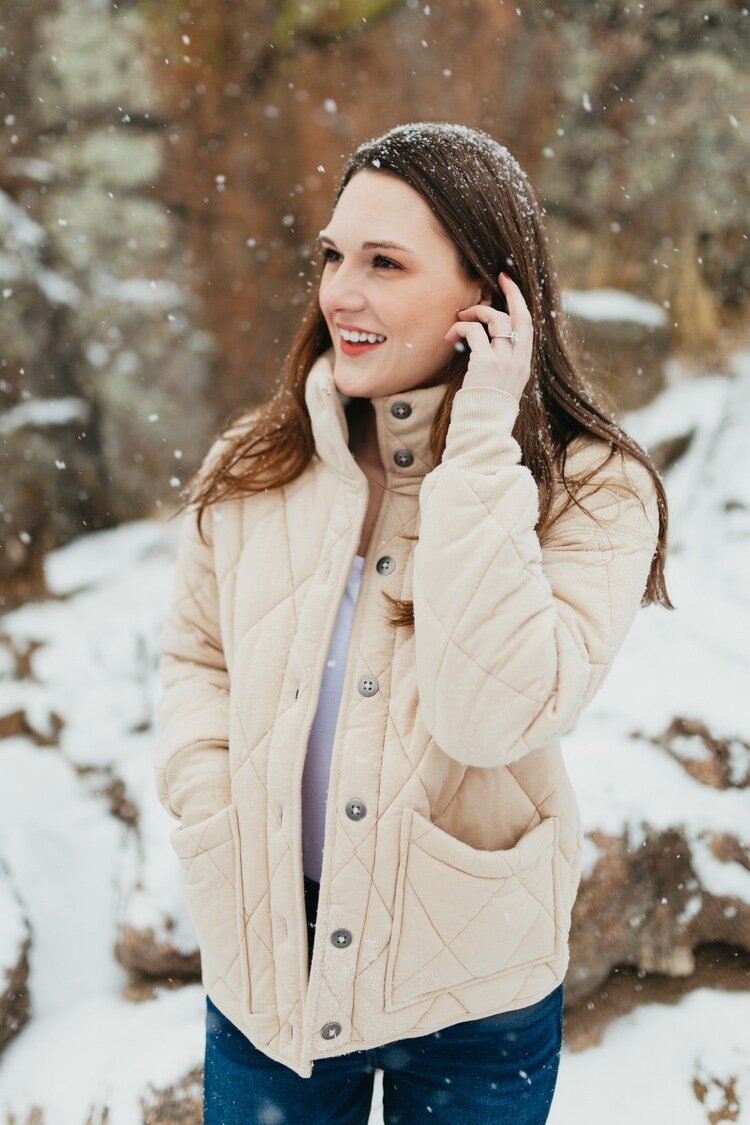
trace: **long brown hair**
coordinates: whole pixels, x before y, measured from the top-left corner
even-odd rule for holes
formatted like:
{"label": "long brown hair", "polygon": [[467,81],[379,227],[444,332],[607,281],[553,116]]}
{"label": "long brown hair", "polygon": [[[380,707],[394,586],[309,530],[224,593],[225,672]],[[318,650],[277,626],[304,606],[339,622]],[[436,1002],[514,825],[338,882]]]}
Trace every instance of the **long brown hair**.
{"label": "long brown hair", "polygon": [[[492,307],[508,311],[496,275],[504,269],[520,288],[534,323],[532,367],[512,433],[522,450],[522,463],[530,470],[539,489],[539,517],[536,527],[540,540],[548,529],[556,479],[562,480],[570,501],[582,507],[573,493],[588,481],[564,476],[567,447],[577,436],[600,439],[610,447],[604,465],[614,456],[630,454],[650,472],[656,490],[659,515],[658,538],[642,602],[673,608],[664,580],[668,516],[665,489],[651,457],[615,423],[612,409],[574,366],[569,334],[543,225],[543,214],[529,180],[509,150],[483,131],[456,124],[421,122],[398,126],[360,145],[347,161],[335,200],[360,169],[401,178],[422,196],[454,244],[462,270],[470,283],[484,281],[493,289]],[[315,359],[333,344],[314,290],[286,361],[280,389],[260,407],[231,413],[216,455],[195,474],[185,503],[198,505],[198,527],[204,510],[209,503],[284,485],[302,474],[315,452],[311,423],[305,402],[305,382]],[[441,462],[454,395],[461,386],[470,358],[469,348],[454,353],[442,376],[447,392],[431,423],[430,441],[435,464]],[[413,626],[413,603],[383,593],[391,607],[389,625]]]}

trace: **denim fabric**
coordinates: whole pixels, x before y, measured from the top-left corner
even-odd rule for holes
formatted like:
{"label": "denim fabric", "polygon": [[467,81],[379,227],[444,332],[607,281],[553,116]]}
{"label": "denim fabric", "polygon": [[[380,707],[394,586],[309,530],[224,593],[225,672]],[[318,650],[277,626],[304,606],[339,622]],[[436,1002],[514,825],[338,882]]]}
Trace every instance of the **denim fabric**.
{"label": "denim fabric", "polygon": [[[557,1079],[562,1041],[563,984],[541,1000],[518,1010],[455,1024],[432,1034],[395,1041],[376,1048],[314,1061],[312,1075],[306,1079],[260,1052],[216,1007],[207,995],[203,1125],[323,1125],[366,1125],[370,1114],[375,1068],[383,1071],[383,1125],[406,1125],[427,1120],[438,1125],[542,1125],[547,1121]],[[318,884],[305,877],[309,956],[311,964]]]}

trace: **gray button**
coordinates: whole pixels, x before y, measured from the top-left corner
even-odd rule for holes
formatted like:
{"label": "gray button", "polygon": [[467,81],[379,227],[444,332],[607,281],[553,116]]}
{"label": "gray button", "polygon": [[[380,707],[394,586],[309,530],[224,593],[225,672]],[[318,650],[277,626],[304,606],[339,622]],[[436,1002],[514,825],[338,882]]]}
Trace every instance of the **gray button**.
{"label": "gray button", "polygon": [[410,450],[403,449],[396,452],[393,459],[396,464],[401,467],[406,467],[411,465],[414,460],[414,456]]}
{"label": "gray button", "polygon": [[322,1038],[330,1039],[334,1038],[340,1034],[341,1030],[341,1025],[337,1022],[333,1021],[325,1024],[321,1030]]}
{"label": "gray button", "polygon": [[352,941],[352,935],[350,931],[346,929],[338,929],[333,931],[330,937],[331,943],[335,946],[341,948],[349,946]]}
{"label": "gray button", "polygon": [[393,416],[400,419],[409,417],[412,413],[412,409],[409,403],[401,400],[393,403],[391,407],[391,412]]}
{"label": "gray button", "polygon": [[357,684],[360,694],[367,697],[372,696],[379,690],[379,686],[377,677],[369,675],[364,675],[358,678]]}
{"label": "gray button", "polygon": [[376,567],[377,572],[382,575],[387,575],[393,572],[396,567],[396,563],[394,559],[388,555],[384,555],[377,560]]}
{"label": "gray button", "polygon": [[346,805],[346,813],[349,818],[356,821],[363,819],[366,815],[366,806],[364,802],[359,799],[350,799]]}

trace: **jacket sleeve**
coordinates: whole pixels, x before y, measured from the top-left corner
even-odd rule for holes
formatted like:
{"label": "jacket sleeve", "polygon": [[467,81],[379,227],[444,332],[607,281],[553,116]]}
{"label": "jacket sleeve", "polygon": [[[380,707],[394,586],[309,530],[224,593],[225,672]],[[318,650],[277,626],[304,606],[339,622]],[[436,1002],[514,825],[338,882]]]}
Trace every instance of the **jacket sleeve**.
{"label": "jacket sleeve", "polygon": [[202,524],[207,545],[199,538],[196,512],[190,508],[181,524],[172,598],[161,636],[158,676],[161,691],[156,704],[157,740],[155,759],[156,787],[160,802],[170,814],[187,824],[195,824],[229,803],[228,724],[229,682],[219,625],[218,594],[212,547],[213,506],[206,507]]}
{"label": "jacket sleeve", "polygon": [[[540,543],[535,530],[539,513],[539,493],[530,469],[520,464],[521,448],[511,433],[520,405],[511,393],[492,387],[461,387],[455,396],[442,461],[424,477],[419,494],[420,526],[413,557],[413,587],[415,658],[421,720],[439,747],[451,758],[469,765],[490,767],[507,764],[569,731],[601,685],[641,603],[658,535],[657,493],[650,474],[634,457],[616,455],[575,495],[600,523],[572,503],[554,522]],[[599,466],[610,447],[597,441],[593,461],[590,444],[568,459],[568,468]],[[628,492],[627,477],[638,495]]]}

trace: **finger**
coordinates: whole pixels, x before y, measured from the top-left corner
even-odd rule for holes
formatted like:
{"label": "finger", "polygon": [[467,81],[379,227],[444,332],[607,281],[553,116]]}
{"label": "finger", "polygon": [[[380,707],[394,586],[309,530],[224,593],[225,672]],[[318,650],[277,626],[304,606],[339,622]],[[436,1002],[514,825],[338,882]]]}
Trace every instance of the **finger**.
{"label": "finger", "polygon": [[[465,336],[465,333],[461,330],[471,327],[481,330],[482,326],[477,320],[473,319],[472,320],[462,321],[458,321],[453,324],[446,334],[446,338],[453,334],[452,338],[456,338],[459,336]],[[487,338],[487,333],[484,331],[485,338]]]}
{"label": "finger", "polygon": [[519,324],[531,325],[531,316],[520,289],[509,275],[500,272],[499,279],[508,306],[509,314],[514,327],[518,330]]}
{"label": "finger", "polygon": [[480,304],[458,310],[459,317],[475,318],[481,320],[486,324],[504,326],[506,321],[498,318],[509,318],[509,314],[485,304]]}
{"label": "finger", "polygon": [[476,322],[455,323],[446,335],[446,340],[450,343],[456,343],[461,338],[465,339],[472,351],[484,347],[491,352],[491,343],[482,325]]}
{"label": "finger", "polygon": [[487,325],[490,340],[507,334],[511,328],[511,320],[508,314],[483,304],[469,307],[459,311],[459,316],[467,318],[465,322],[471,322],[467,319],[478,320]]}

